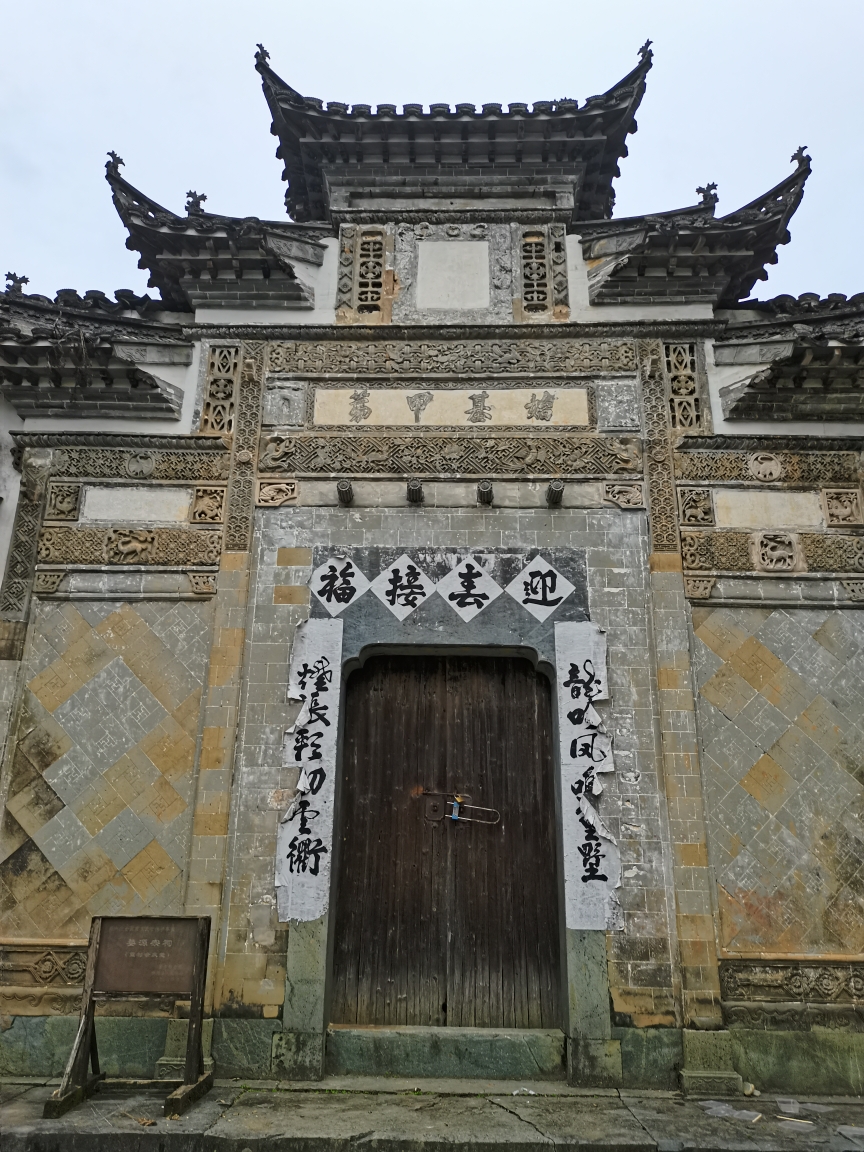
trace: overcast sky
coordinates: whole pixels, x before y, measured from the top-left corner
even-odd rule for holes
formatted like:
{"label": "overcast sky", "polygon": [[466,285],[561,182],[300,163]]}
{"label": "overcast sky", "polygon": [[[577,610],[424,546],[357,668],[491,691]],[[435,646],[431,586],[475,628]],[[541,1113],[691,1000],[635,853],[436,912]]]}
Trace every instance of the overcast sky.
{"label": "overcast sky", "polygon": [[861,51],[864,43],[864,4],[859,0],[590,0],[547,3],[506,0],[380,0],[373,6],[339,0],[318,3],[264,0],[149,0],[144,5],[102,0],[5,0],[2,23],[4,47],[0,92],[0,266],[31,278],[28,290],[53,296],[58,288],[146,289],[103,180],[105,152],[113,148],[126,160],[125,178],[165,206],[182,213],[187,188],[208,194],[206,208],[223,214],[284,218],[284,185],[253,56],[257,40],[269,49],[274,70],[303,94],[350,103],[512,102],[587,96],[607,90],[634,66],[643,40],[653,39],[654,64],[617,189],[616,216],[668,210],[697,202],[696,185],[719,183],[719,213],[730,212],[771,188],[791,172],[789,156],[806,143],[814,164],[803,203],[791,225],[792,241],[756,295],[864,291],[864,239]]}

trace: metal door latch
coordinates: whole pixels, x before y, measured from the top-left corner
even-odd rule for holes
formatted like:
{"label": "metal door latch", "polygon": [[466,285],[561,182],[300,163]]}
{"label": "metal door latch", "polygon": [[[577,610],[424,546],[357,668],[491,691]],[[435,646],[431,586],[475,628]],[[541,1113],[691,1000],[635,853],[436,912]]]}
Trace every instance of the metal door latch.
{"label": "metal door latch", "polygon": [[[467,794],[444,793],[425,791],[421,793],[426,797],[425,815],[428,820],[439,821],[446,818],[454,822],[476,823],[493,825],[500,822],[500,813],[495,809],[477,806],[470,804],[471,796]],[[474,812],[475,816],[467,816],[465,812]]]}

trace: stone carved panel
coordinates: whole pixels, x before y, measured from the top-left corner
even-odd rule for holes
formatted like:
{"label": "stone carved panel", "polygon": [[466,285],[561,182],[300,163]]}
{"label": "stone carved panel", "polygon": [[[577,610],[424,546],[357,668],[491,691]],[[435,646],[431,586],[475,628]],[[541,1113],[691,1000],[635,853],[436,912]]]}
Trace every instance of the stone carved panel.
{"label": "stone carved panel", "polygon": [[810,572],[864,572],[864,536],[841,535],[828,533],[805,533],[801,532],[799,538],[807,568]]}
{"label": "stone carved panel", "polygon": [[80,528],[59,526],[43,527],[38,536],[37,560],[44,564],[103,565],[212,565],[218,563],[221,553],[221,531],[187,529],[159,529],[151,530],[95,527]]}
{"label": "stone carved panel", "polygon": [[775,482],[783,479],[783,464],[780,458],[773,453],[767,452],[751,453],[747,459],[747,470],[752,478],[764,483]]}
{"label": "stone carved panel", "polygon": [[696,371],[696,348],[694,344],[676,344],[664,345],[665,364],[669,385],[669,407],[671,426],[676,430],[688,432],[701,430],[701,406],[697,388]]}
{"label": "stone carved panel", "polygon": [[755,533],[751,544],[754,570],[769,573],[792,572],[801,569],[802,565],[799,541],[797,535],[793,533],[775,531]]}
{"label": "stone carved panel", "polygon": [[856,601],[864,601],[864,580],[844,580],[841,582],[846,592],[849,600]]}
{"label": "stone carved panel", "polygon": [[709,526],[714,524],[714,513],[711,489],[705,488],[691,488],[679,487],[678,495],[681,523],[686,524]]}
{"label": "stone carved panel", "polygon": [[639,483],[631,484],[608,484],[604,484],[604,500],[617,505],[622,508],[644,508],[643,484]]}
{"label": "stone carved panel", "polygon": [[304,374],[421,375],[464,373],[514,374],[533,372],[558,374],[591,373],[632,373],[636,371],[636,346],[633,340],[581,340],[563,337],[555,340],[527,340],[523,339],[440,341],[384,341],[276,342],[269,344],[267,371]]}
{"label": "stone carved panel", "polygon": [[639,396],[635,381],[610,381],[602,384],[595,389],[598,428],[602,431],[637,431],[641,428]]}
{"label": "stone carved panel", "polygon": [[860,490],[856,488],[829,488],[822,491],[823,504],[827,524],[834,526],[857,525],[862,524],[862,508]]}
{"label": "stone carved panel", "polygon": [[226,490],[224,486],[214,487],[196,487],[191,514],[192,523],[203,523],[220,524],[223,519]]}
{"label": "stone carved panel", "polygon": [[849,1003],[864,1002],[864,965],[841,961],[812,963],[793,961],[766,962],[742,961],[721,961],[720,968],[721,993],[724,1000],[765,1002],[770,1001],[831,1003],[842,1002]]}
{"label": "stone carved panel", "polygon": [[682,562],[685,570],[729,571],[742,572],[752,570],[752,560],[750,552],[750,535],[742,532],[682,532],[681,539]]}
{"label": "stone carved panel", "polygon": [[263,507],[280,507],[284,505],[297,503],[299,496],[299,486],[296,481],[258,481],[258,490],[256,504]]}
{"label": "stone carved panel", "polygon": [[78,519],[80,504],[81,484],[66,484],[53,482],[49,484],[45,512],[45,519],[52,520],[74,521]]}
{"label": "stone carved panel", "polygon": [[52,458],[51,451],[29,448],[24,451],[22,466],[22,482],[0,602],[0,610],[6,618],[23,619],[26,614],[36,555],[38,533]]}
{"label": "stone carved panel", "polygon": [[341,435],[308,433],[265,436],[259,451],[259,472],[304,476],[342,474],[355,475],[474,476],[551,475],[611,475],[641,471],[642,458],[639,442],[631,438],[536,435],[532,436],[430,435]]}
{"label": "stone carved panel", "polygon": [[[809,451],[803,452],[779,451],[771,454],[762,453],[754,454],[763,457],[769,455],[780,461],[782,482],[797,484],[858,484],[858,453],[841,451]],[[700,449],[696,450],[678,451],[675,455],[675,469],[677,478],[686,481],[754,481],[758,479],[751,471],[750,464],[755,455],[746,451]]]}

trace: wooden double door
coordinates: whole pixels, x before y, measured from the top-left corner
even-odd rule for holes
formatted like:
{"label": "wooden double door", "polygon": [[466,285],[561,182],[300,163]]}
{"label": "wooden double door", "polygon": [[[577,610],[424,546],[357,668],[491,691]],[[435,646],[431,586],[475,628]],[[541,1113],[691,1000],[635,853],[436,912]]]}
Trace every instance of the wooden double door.
{"label": "wooden double door", "polygon": [[[551,697],[549,682],[525,659],[452,656],[374,656],[350,676],[347,686],[332,991],[330,1018],[335,1024],[531,1028],[561,1027],[560,944]],[[495,823],[452,820],[453,797],[464,797],[459,816]]]}

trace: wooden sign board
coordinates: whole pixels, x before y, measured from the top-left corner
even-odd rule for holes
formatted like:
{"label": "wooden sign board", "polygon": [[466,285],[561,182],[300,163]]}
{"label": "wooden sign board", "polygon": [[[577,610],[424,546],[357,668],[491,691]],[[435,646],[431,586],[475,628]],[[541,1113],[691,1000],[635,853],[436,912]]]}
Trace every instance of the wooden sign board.
{"label": "wooden sign board", "polygon": [[[210,927],[210,917],[93,917],[91,928],[79,1026],[60,1088],[46,1100],[43,1116],[55,1119],[93,1093],[105,1074],[100,1072],[95,1026],[95,1002],[132,996],[173,996],[191,1000],[183,1083],[165,1099],[165,1115],[178,1114],[212,1087],[212,1074],[204,1074],[202,1040],[203,1006]],[[93,1075],[86,1075],[89,1060]]]}
{"label": "wooden sign board", "polygon": [[141,917],[137,918],[103,918],[93,988],[95,993],[158,994],[174,994],[180,997],[190,996],[193,990],[198,922],[195,918],[166,918]]}

